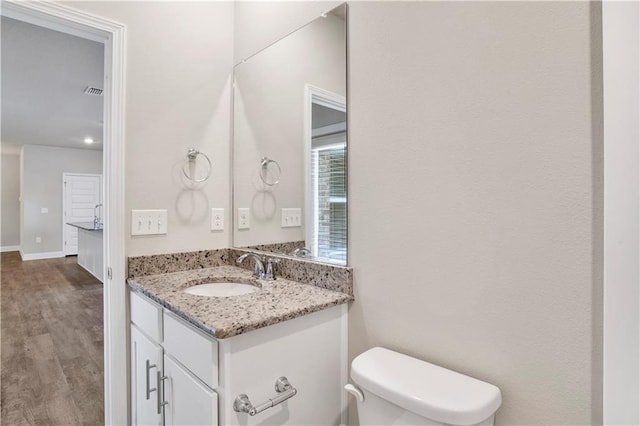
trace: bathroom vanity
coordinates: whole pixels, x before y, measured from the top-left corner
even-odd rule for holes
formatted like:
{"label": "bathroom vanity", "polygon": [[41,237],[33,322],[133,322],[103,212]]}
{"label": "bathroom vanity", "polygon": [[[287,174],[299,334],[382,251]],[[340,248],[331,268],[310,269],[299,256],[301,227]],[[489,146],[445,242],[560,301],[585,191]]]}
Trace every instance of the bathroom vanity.
{"label": "bathroom vanity", "polygon": [[102,282],[103,282],[103,231],[102,227],[96,227],[93,222],[74,222],[66,224],[78,228],[78,249],[77,258],[78,264]]}
{"label": "bathroom vanity", "polygon": [[[346,60],[347,8],[345,3],[323,14],[288,36],[246,58],[234,67],[233,154],[233,249],[129,258],[131,338],[131,424],[200,425],[338,425],[347,423],[347,396],[343,389],[347,382],[347,303],[353,299],[352,270],[347,267],[347,194],[346,179],[347,137]],[[235,267],[237,261],[254,258],[257,275],[268,279],[277,270],[276,280],[255,279],[249,270]],[[223,287],[240,293],[221,295]]]}
{"label": "bathroom vanity", "polygon": [[[337,425],[346,422],[346,395],[341,391],[347,380],[346,314],[348,301],[354,299],[350,295],[280,278],[273,281],[257,280],[247,270],[231,266],[215,267],[135,278],[130,280],[131,356],[131,390],[132,424],[182,425],[186,424],[231,425],[271,424],[278,425],[322,424]],[[184,289],[206,282],[226,282],[231,280],[250,283],[260,288],[252,293],[228,297],[212,297],[187,294]],[[254,415],[241,410],[247,411],[256,410]]]}

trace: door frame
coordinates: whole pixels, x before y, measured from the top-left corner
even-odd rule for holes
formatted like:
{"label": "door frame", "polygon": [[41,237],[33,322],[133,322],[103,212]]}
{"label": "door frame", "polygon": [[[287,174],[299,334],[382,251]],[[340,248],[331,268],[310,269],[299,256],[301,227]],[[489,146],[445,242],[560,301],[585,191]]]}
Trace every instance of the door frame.
{"label": "door frame", "polygon": [[640,419],[640,329],[640,292],[637,285],[640,275],[640,118],[640,74],[638,65],[640,61],[640,43],[637,38],[640,28],[640,8],[637,2],[622,2],[606,0],[599,5],[594,4],[602,13],[602,61],[603,138],[604,198],[603,273],[604,286],[603,319],[603,414],[604,424],[637,424]]}
{"label": "door frame", "polygon": [[128,347],[126,287],[125,226],[125,154],[125,88],[126,28],[123,24],[51,1],[29,1],[3,0],[1,15],[36,25],[104,43],[105,55],[103,155],[103,168],[102,193],[107,207],[104,211],[105,226],[104,231],[104,291],[103,298],[104,320],[104,397],[105,425],[124,425],[128,423]]}
{"label": "door frame", "polygon": [[[62,251],[64,256],[67,256],[66,249],[66,241],[65,228],[67,221],[66,217],[67,205],[66,194],[67,196],[67,189],[66,182],[69,176],[77,176],[98,177],[100,181],[100,195],[99,193],[100,203],[104,204],[103,181],[103,174],[80,173],[68,172],[63,172],[62,179],[62,198],[63,196],[62,205],[63,212],[62,217]],[[102,210],[104,211],[104,205]],[[104,218],[103,221],[104,224]]]}

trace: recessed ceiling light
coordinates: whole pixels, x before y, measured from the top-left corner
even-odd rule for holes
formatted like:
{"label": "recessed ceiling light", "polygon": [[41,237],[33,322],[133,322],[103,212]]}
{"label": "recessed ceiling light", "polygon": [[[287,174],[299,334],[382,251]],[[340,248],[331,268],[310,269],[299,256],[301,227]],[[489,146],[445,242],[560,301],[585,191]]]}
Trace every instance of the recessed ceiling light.
{"label": "recessed ceiling light", "polygon": [[92,138],[88,137],[84,139],[84,142],[87,144],[91,144],[95,141]]}

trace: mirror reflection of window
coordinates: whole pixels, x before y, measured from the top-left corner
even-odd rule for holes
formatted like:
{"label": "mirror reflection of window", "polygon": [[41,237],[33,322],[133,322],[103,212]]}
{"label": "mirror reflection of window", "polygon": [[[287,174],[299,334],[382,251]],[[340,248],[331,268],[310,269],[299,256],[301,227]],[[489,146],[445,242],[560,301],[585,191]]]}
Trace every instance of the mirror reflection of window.
{"label": "mirror reflection of window", "polygon": [[312,107],[311,172],[312,189],[313,193],[311,210],[314,214],[310,235],[310,245],[313,256],[317,258],[342,263],[346,262],[347,203],[346,170],[346,112],[313,102]]}

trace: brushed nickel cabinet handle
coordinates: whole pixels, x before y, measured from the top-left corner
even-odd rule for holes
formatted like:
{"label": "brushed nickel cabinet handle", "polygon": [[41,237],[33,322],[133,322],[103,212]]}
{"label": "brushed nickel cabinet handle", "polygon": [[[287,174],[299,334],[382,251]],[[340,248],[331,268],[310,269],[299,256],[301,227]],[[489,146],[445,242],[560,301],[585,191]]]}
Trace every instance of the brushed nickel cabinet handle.
{"label": "brushed nickel cabinet handle", "polygon": [[146,360],[146,400],[150,400],[150,394],[155,391],[157,391],[157,388],[150,388],[150,369],[153,368],[157,368],[156,364],[152,364],[151,365],[150,360]]}
{"label": "brushed nickel cabinet handle", "polygon": [[168,376],[162,376],[161,372],[159,370],[157,373],[157,390],[158,388],[157,397],[157,414],[161,414],[162,410],[162,406],[163,407],[169,404],[168,403],[167,401],[163,401],[164,392],[161,393],[160,388],[161,390],[161,385],[164,380],[168,379]]}

